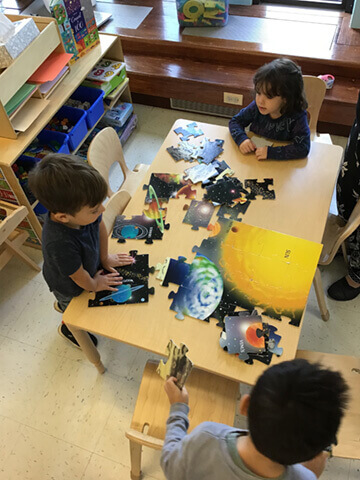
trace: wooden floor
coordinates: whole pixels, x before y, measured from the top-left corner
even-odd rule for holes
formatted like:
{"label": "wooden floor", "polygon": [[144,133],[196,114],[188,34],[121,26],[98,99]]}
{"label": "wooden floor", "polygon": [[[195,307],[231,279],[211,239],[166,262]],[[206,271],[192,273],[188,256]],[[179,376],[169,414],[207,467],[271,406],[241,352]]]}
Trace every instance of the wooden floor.
{"label": "wooden floor", "polygon": [[[230,6],[230,15],[272,20],[276,19],[279,23],[278,36],[282,42],[279,50],[262,40],[263,20],[254,26],[260,42],[254,43],[183,35],[177,21],[175,0],[98,0],[97,10],[113,12],[113,19],[100,29],[105,32],[117,34],[121,36],[131,88],[135,99],[147,103],[167,106],[170,98],[193,101],[215,105],[223,105],[223,92],[243,94],[245,106],[253,99],[252,78],[257,68],[267,61],[280,56],[287,56],[297,61],[305,74],[317,75],[331,72],[336,78],[333,89],[328,91],[320,114],[320,131],[347,135],[355,116],[355,107],[360,86],[360,30],[349,29],[350,15],[339,11],[289,7],[270,5]],[[287,36],[282,39],[282,25],[290,21],[303,23],[305,36],[308,23],[332,25],[337,31],[329,40],[330,48],[321,50],[303,45],[302,38]],[[152,10],[137,29],[118,28],[117,13],[113,8],[115,3],[128,5],[152,7]],[[32,0],[2,0],[6,8],[21,10],[30,4]]]}

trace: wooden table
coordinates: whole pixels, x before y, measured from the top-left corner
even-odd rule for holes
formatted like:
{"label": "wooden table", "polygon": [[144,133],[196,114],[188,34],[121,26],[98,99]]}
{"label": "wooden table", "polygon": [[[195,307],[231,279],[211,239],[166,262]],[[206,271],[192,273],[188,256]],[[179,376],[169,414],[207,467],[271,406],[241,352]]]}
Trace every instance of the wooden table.
{"label": "wooden table", "polygon": [[[219,345],[220,328],[216,326],[216,319],[211,319],[209,323],[185,316],[183,321],[177,320],[173,311],[169,309],[171,302],[167,295],[172,291],[177,291],[177,286],[162,287],[154,275],[150,275],[149,286],[155,286],[155,295],[150,296],[148,305],[140,304],[87,308],[88,299],[93,298],[94,294],[85,292],[71,302],[64,315],[64,321],[73,332],[84,352],[102,374],[104,369],[98,352],[84,331],[88,331],[163,355],[170,338],[177,344],[184,343],[189,347],[189,356],[196,367],[246,384],[254,384],[257,378],[267,367],[256,360],[253,365],[248,365],[223,351]],[[259,198],[251,203],[243,219],[248,224],[281,232],[317,242],[321,242],[332,195],[340,164],[342,153],[342,147],[317,143],[312,144],[310,155],[307,159],[292,161],[257,161],[254,155],[242,156],[233,141],[227,128],[208,124],[199,124],[206,136],[212,140],[219,138],[225,140],[223,154],[219,157],[229,164],[239,179],[256,178],[260,181],[264,178],[273,178],[276,200],[263,200]],[[169,200],[166,221],[172,226],[164,234],[163,240],[147,245],[142,241],[131,240],[122,245],[111,239],[109,243],[109,251],[114,252],[135,249],[150,256],[150,265],[154,266],[169,256],[176,259],[180,255],[185,256],[190,264],[195,255],[191,250],[194,245],[200,245],[203,239],[209,237],[209,232],[202,228],[194,232],[190,226],[182,223],[185,213],[182,206],[191,202],[182,198]],[[160,149],[145,179],[147,183],[152,173],[178,173],[195,164],[174,161],[166,151],[167,147],[177,144],[179,138],[172,130],[177,127],[186,125],[190,120],[177,120]],[[284,351],[280,358],[273,356],[272,364],[295,358],[301,329],[288,324],[287,320],[281,322],[272,320],[282,338],[280,345]],[[144,207],[145,193],[141,184],[125,211],[127,216],[140,214]],[[199,185],[197,198],[201,199],[204,192]],[[204,136],[189,141],[200,143]]]}

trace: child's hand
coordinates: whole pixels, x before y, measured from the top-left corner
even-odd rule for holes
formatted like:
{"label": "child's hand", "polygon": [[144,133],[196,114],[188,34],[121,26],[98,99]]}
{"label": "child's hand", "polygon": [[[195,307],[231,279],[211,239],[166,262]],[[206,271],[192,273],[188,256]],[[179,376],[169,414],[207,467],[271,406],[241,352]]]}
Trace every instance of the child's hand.
{"label": "child's hand", "polygon": [[261,147],[256,149],[255,154],[258,160],[263,160],[267,159],[267,154],[268,148],[266,145],[265,147]]}
{"label": "child's hand", "polygon": [[169,377],[167,381],[165,383],[164,388],[168,396],[171,405],[175,403],[183,403],[188,404],[189,400],[187,389],[184,386],[181,391],[176,385],[177,379],[174,377]]}
{"label": "child's hand", "polygon": [[125,253],[120,253],[118,254],[108,254],[107,258],[101,262],[104,269],[108,271],[113,273],[117,273],[117,272],[114,267],[118,267],[128,265],[133,263],[135,259],[131,256]]}
{"label": "child's hand", "polygon": [[115,273],[111,273],[104,275],[103,274],[103,270],[100,270],[95,274],[94,279],[96,283],[96,287],[94,291],[96,292],[104,290],[117,291],[116,285],[117,286],[122,284],[123,277],[120,277],[119,273],[115,271]]}
{"label": "child's hand", "polygon": [[256,150],[256,146],[250,139],[246,139],[239,145],[239,149],[242,154],[245,154],[254,152]]}

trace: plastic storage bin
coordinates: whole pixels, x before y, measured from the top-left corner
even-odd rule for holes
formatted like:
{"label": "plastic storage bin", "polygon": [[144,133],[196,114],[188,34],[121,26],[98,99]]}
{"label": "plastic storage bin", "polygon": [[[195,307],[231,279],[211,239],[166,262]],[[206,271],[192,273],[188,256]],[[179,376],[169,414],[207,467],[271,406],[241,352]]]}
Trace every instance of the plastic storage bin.
{"label": "plastic storage bin", "polygon": [[[64,106],[59,109],[59,111],[53,116],[60,120],[67,118],[73,126],[67,134],[69,138],[69,145],[70,151],[75,150],[79,145],[87,134],[88,130],[86,120],[87,113],[83,110],[67,106]],[[45,130],[51,131],[47,126]]]}
{"label": "plastic storage bin", "polygon": [[[61,146],[56,152],[54,149],[54,153],[63,153],[68,154],[70,153],[69,144],[69,136],[64,133],[46,130],[42,130],[38,135],[37,138],[39,140],[39,144],[44,146],[51,145],[51,142],[54,141]],[[30,145],[23,154],[29,158],[35,158],[29,155],[30,151],[31,153]],[[35,156],[36,158],[36,152],[34,152]]]}
{"label": "plastic storage bin", "polygon": [[176,0],[176,4],[178,15],[178,20],[180,25],[189,27],[196,26],[206,26],[210,27],[219,26],[224,26],[228,23],[229,0]]}
{"label": "plastic storage bin", "polygon": [[82,102],[88,101],[92,105],[86,112],[86,120],[87,126],[90,130],[97,122],[104,113],[104,102],[103,104],[104,91],[99,89],[81,86],[72,94],[71,99],[78,100]]}

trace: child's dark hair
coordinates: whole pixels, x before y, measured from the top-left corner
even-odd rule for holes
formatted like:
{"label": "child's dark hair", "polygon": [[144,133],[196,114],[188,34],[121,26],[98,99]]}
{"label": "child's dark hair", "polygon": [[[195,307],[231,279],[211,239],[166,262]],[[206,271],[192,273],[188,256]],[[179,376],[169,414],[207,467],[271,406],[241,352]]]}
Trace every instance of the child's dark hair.
{"label": "child's dark hair", "polygon": [[107,195],[107,186],[106,182],[99,172],[79,157],[75,155],[57,154],[48,154],[41,160],[29,174],[29,187],[41,204],[53,213],[65,213],[73,216],[85,206],[94,207],[102,203]]}
{"label": "child's dark hair", "polygon": [[280,58],[261,66],[256,72],[253,80],[256,92],[262,92],[270,98],[277,96],[282,97],[285,101],[280,113],[282,114],[287,113],[300,112],[306,109],[308,105],[306,99],[304,91],[304,86],[301,68],[290,59]]}
{"label": "child's dark hair", "polygon": [[327,447],[336,442],[336,434],[347,403],[347,394],[348,388],[340,373],[325,368],[318,364],[312,364],[302,358],[297,360],[283,362],[266,370],[258,380],[251,394],[248,415],[249,430],[251,438],[256,448],[260,453],[274,461],[283,465],[291,465],[312,459]]}

